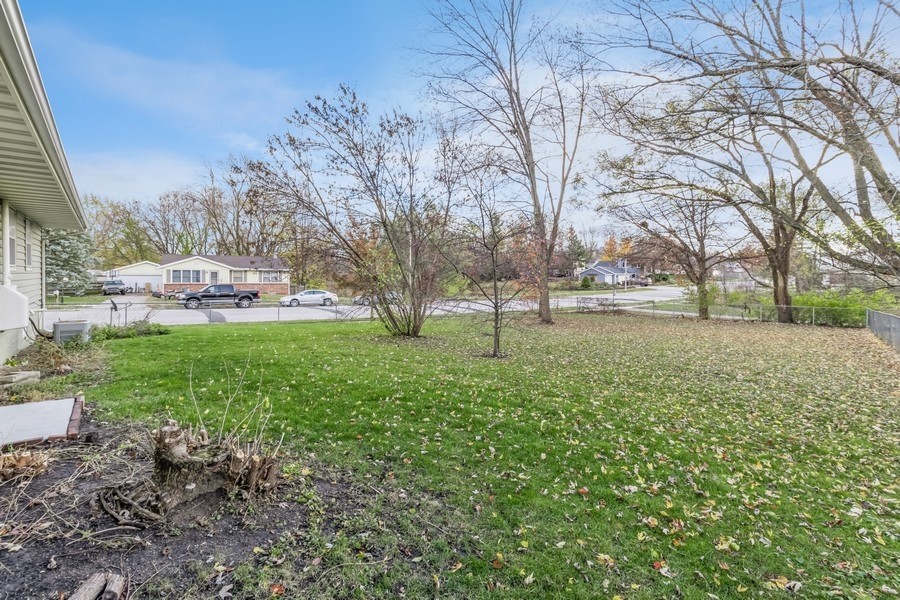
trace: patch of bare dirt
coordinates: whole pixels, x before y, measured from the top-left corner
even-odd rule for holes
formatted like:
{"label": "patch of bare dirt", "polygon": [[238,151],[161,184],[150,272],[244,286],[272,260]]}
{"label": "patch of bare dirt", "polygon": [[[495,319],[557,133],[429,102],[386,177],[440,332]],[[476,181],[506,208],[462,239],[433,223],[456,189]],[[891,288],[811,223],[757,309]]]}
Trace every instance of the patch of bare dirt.
{"label": "patch of bare dirt", "polygon": [[[263,499],[251,502],[219,492],[203,495],[182,506],[163,523],[145,522],[122,526],[98,504],[98,492],[148,475],[152,468],[152,448],[145,429],[103,424],[87,416],[82,422],[82,431],[78,441],[44,445],[30,450],[47,456],[46,466],[0,482],[0,598],[63,598],[75,590],[82,581],[98,570],[122,574],[128,580],[128,598],[160,585],[175,597],[184,597],[178,590],[195,590],[200,598],[217,591],[229,572],[284,535],[303,530],[309,520],[311,504],[298,500],[307,497],[344,498],[341,482],[283,481]],[[202,572],[218,577],[198,576]]]}

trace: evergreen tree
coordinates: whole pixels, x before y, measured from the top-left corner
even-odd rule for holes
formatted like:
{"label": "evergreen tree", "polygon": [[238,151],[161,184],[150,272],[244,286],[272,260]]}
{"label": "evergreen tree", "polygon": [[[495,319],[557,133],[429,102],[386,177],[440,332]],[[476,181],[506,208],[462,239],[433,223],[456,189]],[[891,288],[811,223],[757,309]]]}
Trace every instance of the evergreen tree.
{"label": "evergreen tree", "polygon": [[569,226],[565,234],[565,253],[570,267],[573,273],[577,270],[578,266],[585,266],[590,259],[590,251],[572,226]]}
{"label": "evergreen tree", "polygon": [[86,288],[90,281],[90,275],[89,271],[94,265],[92,254],[93,245],[89,236],[83,233],[75,233],[60,229],[45,229],[45,264],[48,289],[72,288],[79,289]]}

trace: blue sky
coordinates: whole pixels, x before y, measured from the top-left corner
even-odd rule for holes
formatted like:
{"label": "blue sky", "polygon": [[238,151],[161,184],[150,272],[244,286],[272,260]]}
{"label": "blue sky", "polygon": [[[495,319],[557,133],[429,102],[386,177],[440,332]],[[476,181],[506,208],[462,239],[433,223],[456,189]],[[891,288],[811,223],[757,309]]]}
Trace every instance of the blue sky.
{"label": "blue sky", "polygon": [[19,0],[65,150],[80,192],[122,200],[155,198],[162,192],[197,183],[207,165],[213,165],[233,154],[259,152],[268,135],[284,130],[284,117],[314,94],[331,95],[340,82],[352,84],[374,105],[415,104],[421,82],[410,74],[415,55],[408,49],[420,43],[429,25],[422,4],[413,0],[341,0],[337,3],[308,0],[251,3],[223,0],[217,2],[157,0],[151,3],[86,0]]}

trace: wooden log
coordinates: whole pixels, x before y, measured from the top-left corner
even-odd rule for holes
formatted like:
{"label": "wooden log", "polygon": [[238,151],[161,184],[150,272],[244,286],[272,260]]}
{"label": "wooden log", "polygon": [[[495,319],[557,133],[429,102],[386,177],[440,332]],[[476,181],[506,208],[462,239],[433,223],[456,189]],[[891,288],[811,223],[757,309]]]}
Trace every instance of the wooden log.
{"label": "wooden log", "polygon": [[86,580],[80,586],[69,598],[69,600],[95,600],[104,590],[107,580],[107,573],[101,572],[95,572]]}
{"label": "wooden log", "polygon": [[109,573],[106,585],[101,600],[120,600],[124,598],[124,592],[126,584],[126,579],[121,575]]}

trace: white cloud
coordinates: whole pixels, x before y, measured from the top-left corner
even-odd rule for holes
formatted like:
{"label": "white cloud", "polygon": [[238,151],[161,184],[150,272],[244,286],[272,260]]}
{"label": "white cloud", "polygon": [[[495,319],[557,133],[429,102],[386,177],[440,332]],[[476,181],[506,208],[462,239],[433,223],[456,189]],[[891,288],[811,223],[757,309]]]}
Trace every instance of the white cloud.
{"label": "white cloud", "polygon": [[82,80],[85,87],[150,112],[176,120],[180,125],[205,130],[217,135],[222,131],[255,132],[272,125],[287,116],[303,97],[302,91],[292,85],[287,74],[281,70],[251,68],[224,61],[194,62],[184,60],[155,58],[89,39],[66,27],[57,25],[37,25],[32,34],[40,40],[41,47],[63,63],[69,72]]}
{"label": "white cloud", "polygon": [[204,165],[182,156],[161,152],[134,152],[81,154],[69,155],[69,161],[79,193],[83,195],[93,194],[118,200],[128,200],[135,199],[145,201],[154,199],[165,192],[180,189],[196,183],[204,171]]}

